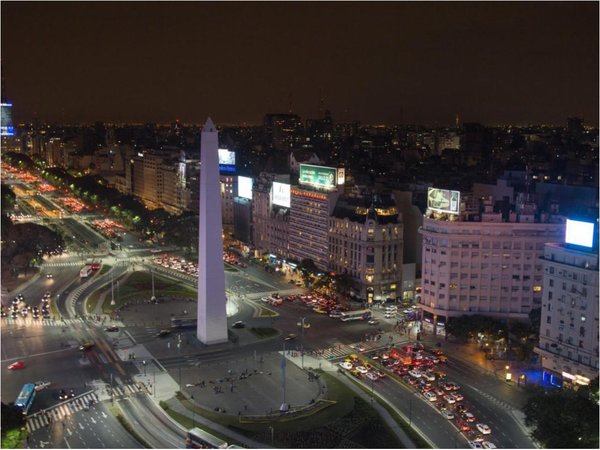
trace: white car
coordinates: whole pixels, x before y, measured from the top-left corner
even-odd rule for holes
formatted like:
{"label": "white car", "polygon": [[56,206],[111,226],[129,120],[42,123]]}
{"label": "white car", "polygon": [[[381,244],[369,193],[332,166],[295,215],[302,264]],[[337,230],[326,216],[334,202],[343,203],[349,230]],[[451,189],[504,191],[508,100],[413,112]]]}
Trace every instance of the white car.
{"label": "white car", "polygon": [[366,377],[370,380],[375,381],[379,379],[379,378],[376,374],[372,372],[368,372],[366,375]]}
{"label": "white car", "polygon": [[430,391],[428,391],[423,394],[425,398],[431,402],[433,402],[437,400],[436,394]]}
{"label": "white car", "polygon": [[408,372],[409,375],[415,378],[420,378],[422,373],[415,369],[413,369]]}
{"label": "white car", "polygon": [[343,368],[343,369],[350,370],[352,369],[352,364],[349,362],[344,361],[339,363],[339,366]]}
{"label": "white car", "polygon": [[444,400],[449,404],[453,404],[457,402],[456,401],[455,398],[451,395],[448,394],[443,396]]}
{"label": "white car", "polygon": [[483,434],[488,435],[486,434],[491,434],[491,430],[489,426],[485,424],[481,423],[477,423],[476,426],[477,430]]}
{"label": "white car", "polygon": [[423,374],[422,372],[422,377],[429,381],[435,381],[435,376],[433,373],[429,372],[424,372]]}
{"label": "white car", "polygon": [[363,366],[357,366],[355,369],[362,374],[366,374],[368,373],[368,369]]}
{"label": "white car", "polygon": [[445,418],[449,420],[455,419],[453,418],[455,417],[454,414],[452,412],[445,409],[444,409],[440,411],[441,415]]}
{"label": "white car", "polygon": [[476,441],[469,441],[468,443],[470,447],[470,448],[477,449],[482,449],[483,447],[481,443]]}
{"label": "white car", "polygon": [[34,383],[35,387],[34,386],[35,391],[40,391],[50,386],[52,384],[48,381],[38,381]]}
{"label": "white car", "polygon": [[497,447],[495,444],[489,441],[483,441],[482,444],[483,448],[490,449],[496,449]]}
{"label": "white car", "polygon": [[386,312],[384,316],[386,318],[394,318],[396,315],[396,313],[394,312]]}

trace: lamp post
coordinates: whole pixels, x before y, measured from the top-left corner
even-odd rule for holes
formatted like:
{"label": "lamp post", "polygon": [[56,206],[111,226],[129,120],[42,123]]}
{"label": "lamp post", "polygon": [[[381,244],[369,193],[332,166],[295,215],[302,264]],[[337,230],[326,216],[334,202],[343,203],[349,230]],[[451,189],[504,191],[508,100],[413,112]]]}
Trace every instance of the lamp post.
{"label": "lamp post", "polygon": [[194,396],[192,394],[190,397],[192,401],[192,410],[193,416],[192,421],[193,419],[193,424],[192,428],[196,427],[195,426],[195,406],[193,400],[194,400]]}
{"label": "lamp post", "polygon": [[152,293],[151,300],[153,303],[156,299],[155,294],[154,275],[154,269],[151,269],[151,277]]}

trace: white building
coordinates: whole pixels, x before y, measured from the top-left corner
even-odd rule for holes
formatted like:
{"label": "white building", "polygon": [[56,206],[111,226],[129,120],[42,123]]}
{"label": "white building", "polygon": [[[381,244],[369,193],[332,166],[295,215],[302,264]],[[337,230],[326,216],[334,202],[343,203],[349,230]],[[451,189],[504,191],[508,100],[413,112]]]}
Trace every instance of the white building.
{"label": "white building", "polygon": [[503,319],[517,319],[526,320],[531,309],[541,304],[543,277],[542,257],[545,243],[558,240],[564,236],[564,224],[538,223],[503,222],[497,214],[484,215],[477,221],[463,221],[461,216],[453,216],[456,220],[439,220],[425,217],[421,231],[423,239],[422,292],[419,301],[422,308],[425,322],[434,324],[445,323],[449,317],[471,314],[481,314]]}
{"label": "white building", "polygon": [[557,384],[563,383],[573,385],[586,385],[592,379],[599,375],[599,278],[598,253],[573,249],[561,244],[551,243],[545,245],[542,262],[544,270],[542,307],[539,345],[535,351],[540,355],[545,377]]}

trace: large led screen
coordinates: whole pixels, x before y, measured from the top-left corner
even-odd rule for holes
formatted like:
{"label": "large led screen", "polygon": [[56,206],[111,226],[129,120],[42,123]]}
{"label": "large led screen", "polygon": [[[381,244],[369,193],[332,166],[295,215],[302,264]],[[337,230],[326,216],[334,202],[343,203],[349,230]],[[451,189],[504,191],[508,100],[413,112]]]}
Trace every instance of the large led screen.
{"label": "large led screen", "polygon": [[246,198],[251,200],[252,198],[253,179],[248,177],[240,176],[238,178],[238,197]]}
{"label": "large led screen", "polygon": [[460,191],[453,191],[435,188],[429,188],[428,193],[427,204],[428,208],[436,211],[457,214],[459,213],[460,201]]}
{"label": "large led screen", "polygon": [[565,243],[569,244],[582,246],[592,248],[594,239],[594,223],[567,219],[566,226]]}
{"label": "large led screen", "polygon": [[227,165],[234,166],[235,164],[235,152],[230,151],[226,149],[218,149],[219,164],[222,165]]}
{"label": "large led screen", "polygon": [[299,181],[301,185],[309,185],[317,187],[332,189],[335,188],[337,168],[319,166],[304,164],[300,164],[300,172]]}
{"label": "large led screen", "polygon": [[271,200],[272,204],[281,206],[289,208],[291,204],[290,186],[291,185],[277,182],[273,182],[272,186],[271,195]]}

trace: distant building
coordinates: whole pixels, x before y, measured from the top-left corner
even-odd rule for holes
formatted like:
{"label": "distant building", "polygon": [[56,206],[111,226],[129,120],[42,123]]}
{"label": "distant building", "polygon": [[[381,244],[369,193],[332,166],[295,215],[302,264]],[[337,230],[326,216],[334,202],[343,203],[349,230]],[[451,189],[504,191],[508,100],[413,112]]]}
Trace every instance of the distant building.
{"label": "distant building", "polygon": [[540,356],[545,379],[554,385],[586,385],[599,374],[599,279],[598,252],[578,250],[556,243],[547,243],[542,257],[543,273],[543,291],[539,345],[535,350]]}
{"label": "distant building", "polygon": [[302,121],[298,115],[294,114],[271,113],[264,116],[264,140],[267,146],[279,150],[288,150],[298,142],[302,138],[304,131]]}

